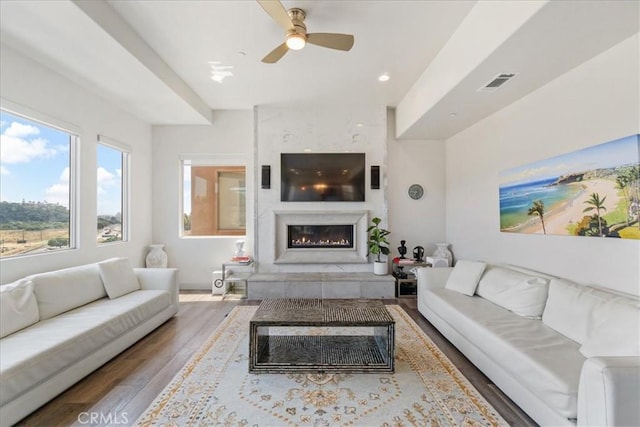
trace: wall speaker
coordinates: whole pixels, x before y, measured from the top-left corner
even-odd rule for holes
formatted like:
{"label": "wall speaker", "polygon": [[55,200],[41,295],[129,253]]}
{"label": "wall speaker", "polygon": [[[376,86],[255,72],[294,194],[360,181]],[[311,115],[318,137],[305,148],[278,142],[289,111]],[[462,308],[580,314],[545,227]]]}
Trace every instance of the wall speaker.
{"label": "wall speaker", "polygon": [[264,189],[270,189],[271,179],[271,170],[270,165],[262,165],[261,176],[261,188]]}
{"label": "wall speaker", "polygon": [[371,189],[380,189],[380,166],[371,166]]}

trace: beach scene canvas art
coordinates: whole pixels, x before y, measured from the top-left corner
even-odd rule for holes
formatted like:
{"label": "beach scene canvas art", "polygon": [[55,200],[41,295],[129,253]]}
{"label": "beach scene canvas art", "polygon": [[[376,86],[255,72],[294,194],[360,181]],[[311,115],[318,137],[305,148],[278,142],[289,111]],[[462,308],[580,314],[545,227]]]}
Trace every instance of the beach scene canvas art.
{"label": "beach scene canvas art", "polygon": [[500,225],[501,231],[519,233],[640,239],[640,135],[636,134],[548,159],[502,171],[499,177]]}

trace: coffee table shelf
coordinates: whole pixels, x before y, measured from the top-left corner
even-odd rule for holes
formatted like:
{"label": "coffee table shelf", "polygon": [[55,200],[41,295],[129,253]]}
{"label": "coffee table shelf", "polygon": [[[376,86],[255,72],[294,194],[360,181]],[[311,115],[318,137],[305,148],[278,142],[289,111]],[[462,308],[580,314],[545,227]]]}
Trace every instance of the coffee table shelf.
{"label": "coffee table shelf", "polygon": [[320,372],[349,372],[353,373],[374,372],[394,372],[394,344],[395,322],[380,300],[357,300],[279,299],[263,301],[250,323],[249,371],[253,373]]}

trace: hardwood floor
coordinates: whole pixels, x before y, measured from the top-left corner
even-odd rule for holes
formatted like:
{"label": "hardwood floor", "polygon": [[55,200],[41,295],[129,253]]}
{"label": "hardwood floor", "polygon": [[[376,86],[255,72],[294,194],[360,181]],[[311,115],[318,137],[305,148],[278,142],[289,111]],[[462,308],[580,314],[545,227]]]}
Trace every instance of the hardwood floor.
{"label": "hardwood floor", "polygon": [[[214,329],[236,305],[253,305],[259,302],[243,300],[221,300],[208,294],[182,293],[179,313],[173,318],[50,402],[20,422],[21,426],[64,426],[131,425],[160,393]],[[415,299],[403,298],[386,302],[399,304],[451,360],[479,391],[512,426],[530,427],[537,425],[514,404],[443,337],[417,311]]]}

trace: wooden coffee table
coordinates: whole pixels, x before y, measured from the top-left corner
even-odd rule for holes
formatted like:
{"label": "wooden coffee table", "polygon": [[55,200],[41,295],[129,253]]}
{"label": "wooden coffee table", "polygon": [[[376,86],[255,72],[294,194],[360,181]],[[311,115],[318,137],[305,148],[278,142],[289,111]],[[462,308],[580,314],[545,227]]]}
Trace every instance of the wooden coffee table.
{"label": "wooden coffee table", "polygon": [[354,299],[265,299],[260,305],[250,322],[249,365],[249,372],[255,373],[320,372],[347,372],[354,373],[377,372],[394,372],[394,352],[395,322],[380,300]]}

